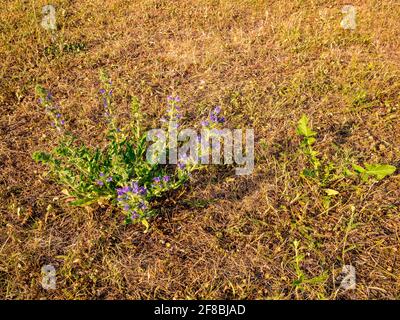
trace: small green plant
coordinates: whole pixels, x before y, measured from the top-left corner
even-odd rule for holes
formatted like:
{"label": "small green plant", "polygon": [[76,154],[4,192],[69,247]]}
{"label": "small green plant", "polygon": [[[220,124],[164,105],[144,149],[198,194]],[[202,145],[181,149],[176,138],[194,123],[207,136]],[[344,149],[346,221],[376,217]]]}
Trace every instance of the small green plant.
{"label": "small green plant", "polygon": [[338,169],[334,164],[323,157],[321,157],[317,151],[312,147],[316,141],[317,132],[313,131],[309,124],[309,120],[306,115],[303,115],[299,121],[296,131],[297,131],[297,134],[303,137],[303,139],[300,144],[300,149],[307,159],[310,166],[306,168],[302,172],[302,176],[306,178],[312,179],[319,182],[317,183],[322,187],[327,187],[331,182],[336,180],[341,177],[341,173],[336,169]]}
{"label": "small green plant", "polygon": [[396,167],[388,164],[364,164],[365,168],[352,162],[352,170],[345,165],[338,165],[322,156],[315,150],[313,146],[316,141],[317,132],[313,131],[309,123],[309,119],[304,114],[299,121],[297,127],[297,133],[303,138],[300,144],[300,150],[307,158],[309,166],[303,169],[301,176],[306,179],[311,180],[319,187],[323,189],[323,204],[326,209],[329,209],[332,198],[340,194],[336,189],[341,185],[348,186],[348,179],[359,177],[363,182],[367,182],[371,178],[381,180],[392,174],[396,171]]}
{"label": "small green plant", "polygon": [[59,56],[63,54],[67,54],[78,53],[86,50],[86,45],[83,43],[66,43],[62,44],[52,43],[52,44],[46,47],[45,46],[44,52],[46,56],[53,57]]}
{"label": "small green plant", "polygon": [[[147,134],[142,128],[143,119],[138,100],[134,97],[131,102],[131,121],[126,125],[122,127],[118,125],[118,121],[114,115],[113,91],[111,82],[106,74],[102,73],[100,79],[104,86],[100,91],[101,102],[107,124],[105,147],[89,147],[80,142],[70,133],[65,128],[66,124],[61,112],[60,107],[56,105],[51,94],[41,87],[37,87],[40,103],[44,106],[47,113],[52,120],[52,125],[60,134],[60,139],[57,146],[50,153],[38,151],[33,154],[33,159],[48,166],[50,176],[66,189],[62,190],[70,200],[69,205],[84,206],[96,203],[110,203],[121,209],[126,214],[125,223],[140,222],[149,228],[148,220],[157,213],[156,206],[157,200],[164,196],[169,192],[182,187],[189,179],[192,171],[201,169],[205,166],[188,161],[185,157],[179,159],[178,165],[164,165],[147,161],[146,157],[147,143]],[[169,109],[166,118],[162,119],[167,130],[171,130],[171,123],[176,125],[176,121],[180,116],[179,111],[180,98],[168,96]],[[210,116],[211,121],[207,121],[207,128],[216,128],[223,122],[221,117],[216,116],[220,111],[219,106]]]}
{"label": "small green plant", "polygon": [[308,168],[303,170],[304,176],[314,177],[318,177],[320,175],[320,171],[322,164],[318,157],[318,152],[313,149],[312,147],[316,140],[315,136],[318,134],[308,125],[309,121],[306,115],[303,115],[298,123],[297,130],[297,134],[303,137],[303,139],[300,144],[300,148],[307,157],[312,168]]}
{"label": "small green plant", "polygon": [[324,284],[328,277],[328,272],[326,271],[318,276],[312,278],[308,278],[301,268],[301,264],[305,257],[305,255],[300,253],[300,241],[294,239],[293,243],[295,255],[293,261],[294,268],[296,275],[296,280],[294,280],[292,284],[295,288],[296,298],[299,298],[298,293],[299,290],[304,291],[308,285],[319,285]]}
{"label": "small green plant", "polygon": [[[370,178],[381,180],[392,174],[396,171],[396,167],[388,164],[364,164],[365,168],[355,163],[352,164],[353,171],[348,168],[339,166],[319,156],[319,154],[313,147],[313,145],[316,141],[317,132],[313,131],[309,123],[309,118],[304,114],[299,121],[297,127],[297,134],[303,138],[300,144],[300,148],[302,152],[308,160],[310,167],[304,169],[302,173],[303,177],[311,178],[318,182],[322,187],[326,187],[336,181],[347,177],[358,176],[365,182]],[[325,192],[330,196],[336,195],[338,192],[332,189],[325,189]]]}

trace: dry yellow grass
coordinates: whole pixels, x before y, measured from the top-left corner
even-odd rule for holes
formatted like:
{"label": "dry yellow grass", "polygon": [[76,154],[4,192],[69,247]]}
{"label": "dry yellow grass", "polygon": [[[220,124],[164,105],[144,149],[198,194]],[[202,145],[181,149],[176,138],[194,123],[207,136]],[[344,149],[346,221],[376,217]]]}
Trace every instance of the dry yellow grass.
{"label": "dry yellow grass", "polygon": [[[378,183],[348,186],[328,211],[316,187],[298,178],[305,161],[297,153],[296,122],[302,113],[308,114],[319,134],[317,146],[332,162],[340,163],[349,158],[400,166],[400,42],[400,4],[396,1],[351,1],[357,9],[357,28],[353,31],[340,28],[342,1],[299,0],[295,1],[225,0],[176,1],[170,0],[54,1],[59,29],[56,43],[84,45],[85,49],[79,52],[73,48],[47,56],[44,51],[51,45],[51,37],[40,25],[43,1],[9,0],[0,10],[0,106],[0,297],[8,299],[44,298],[53,299],[176,298],[187,299],[351,299],[400,298],[399,238],[400,226],[400,177],[398,173]],[[208,107],[219,104],[225,111],[231,127],[253,127],[256,135],[255,173],[246,177],[232,177],[231,173],[213,167],[197,178],[186,194],[165,204],[162,215],[153,221],[151,232],[144,234],[140,225],[122,226],[117,213],[109,208],[74,209],[56,199],[62,189],[44,178],[44,168],[31,161],[31,153],[39,149],[49,149],[56,143],[43,112],[36,102],[34,87],[39,83],[50,89],[59,102],[71,129],[89,144],[96,144],[103,127],[96,96],[99,88],[98,72],[105,67],[112,77],[119,103],[118,112],[122,118],[128,111],[127,98],[133,94],[139,97],[149,125],[155,125],[162,112],[167,94],[179,94],[184,102],[185,112],[195,125]],[[345,264],[354,264],[357,274],[356,290],[338,291],[335,279]],[[322,280],[296,287],[294,240],[299,240],[299,251],[304,257],[299,266],[307,278],[325,275]],[[47,291],[41,287],[41,266],[51,264],[57,268],[57,290]]]}

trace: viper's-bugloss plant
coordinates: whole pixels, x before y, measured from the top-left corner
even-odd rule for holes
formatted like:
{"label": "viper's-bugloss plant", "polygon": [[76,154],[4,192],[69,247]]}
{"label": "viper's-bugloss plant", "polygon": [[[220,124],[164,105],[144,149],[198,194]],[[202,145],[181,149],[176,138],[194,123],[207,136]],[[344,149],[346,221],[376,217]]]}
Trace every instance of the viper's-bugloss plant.
{"label": "viper's-bugloss plant", "polygon": [[[112,83],[103,71],[100,77],[102,88],[99,92],[101,105],[103,109],[106,123],[105,138],[106,142],[104,147],[90,147],[85,145],[65,128],[66,124],[59,107],[55,102],[52,95],[42,87],[37,86],[36,91],[39,97],[39,102],[44,108],[51,120],[52,127],[59,132],[59,140],[56,147],[50,152],[44,152],[38,151],[33,154],[33,159],[48,166],[50,177],[64,187],[63,191],[70,205],[85,206],[96,203],[103,204],[107,203],[116,206],[125,216],[125,223],[132,223],[141,222],[149,229],[149,219],[157,214],[157,202],[169,192],[181,188],[189,180],[193,171],[202,169],[206,166],[191,161],[184,157],[179,158],[177,165],[170,165],[155,163],[146,159],[147,141],[147,132],[142,128],[143,116],[137,99],[132,97],[130,121],[125,125],[121,127],[117,125],[113,95]],[[167,96],[168,109],[166,117],[162,118],[163,126],[168,132],[174,124],[173,129],[178,130],[177,119],[181,118],[179,97]],[[208,121],[203,121],[202,125],[210,129],[218,128],[226,119],[219,116],[220,108],[216,107],[211,113]]]}

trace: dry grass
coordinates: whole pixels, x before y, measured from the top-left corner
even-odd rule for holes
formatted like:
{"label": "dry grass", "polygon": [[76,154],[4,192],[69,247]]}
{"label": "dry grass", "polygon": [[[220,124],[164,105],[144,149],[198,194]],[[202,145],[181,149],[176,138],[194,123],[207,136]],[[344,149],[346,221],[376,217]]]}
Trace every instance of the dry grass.
{"label": "dry grass", "polygon": [[[227,0],[174,1],[170,0],[54,1],[60,30],[58,40],[71,44],[84,44],[86,49],[48,56],[43,53],[51,43],[50,37],[40,26],[42,1],[11,0],[1,7],[0,84],[0,297],[10,299],[42,298],[55,299],[147,299],[151,298],[212,299],[347,299],[400,298],[400,175],[394,175],[378,183],[348,186],[328,211],[323,208],[323,200],[316,187],[298,177],[305,160],[298,155],[295,125],[302,112],[308,114],[319,134],[317,148],[336,164],[351,159],[400,165],[400,51],[400,5],[395,1],[351,1],[358,9],[358,28],[353,32],[340,29],[342,1],[302,0],[293,1]],[[55,139],[34,96],[34,87],[37,82],[49,88],[58,99],[71,129],[89,143],[95,144],[103,128],[97,99],[99,68],[107,68],[114,81],[121,117],[128,111],[128,96],[138,95],[150,126],[161,116],[166,94],[177,93],[184,99],[187,116],[196,124],[209,106],[221,104],[232,127],[254,127],[256,136],[256,167],[251,176],[232,179],[232,173],[214,168],[198,177],[185,194],[166,203],[161,216],[153,221],[151,232],[144,234],[140,225],[123,226],[116,212],[108,208],[74,209],[57,200],[61,188],[44,178],[44,168],[31,161],[32,151],[54,147]],[[337,291],[335,279],[344,264],[353,264],[357,272],[356,290]],[[299,252],[305,256],[299,265],[307,278],[326,275],[319,281],[296,288],[292,282],[296,280],[294,240],[300,241]],[[57,267],[57,291],[42,290],[40,269],[46,263]]]}

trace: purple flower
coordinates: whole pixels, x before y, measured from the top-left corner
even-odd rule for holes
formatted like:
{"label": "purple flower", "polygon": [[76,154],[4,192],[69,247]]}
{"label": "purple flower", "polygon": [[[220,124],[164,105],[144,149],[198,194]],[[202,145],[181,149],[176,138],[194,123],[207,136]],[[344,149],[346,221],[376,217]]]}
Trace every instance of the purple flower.
{"label": "purple flower", "polygon": [[62,125],[64,125],[65,124],[65,120],[61,120],[60,123]]}
{"label": "purple flower", "polygon": [[225,118],[223,117],[219,117],[215,114],[213,112],[210,116],[210,120],[215,123],[223,123],[225,122]]}
{"label": "purple flower", "polygon": [[106,180],[106,182],[110,182],[114,180],[113,179],[112,177],[108,177]]}
{"label": "purple flower", "polygon": [[178,102],[182,101],[181,100],[179,96],[172,97],[174,96],[169,95],[168,97],[167,95],[167,101],[171,102],[170,101]]}
{"label": "purple flower", "polygon": [[213,122],[218,122],[218,118],[217,115],[216,115],[212,113],[210,116],[210,120]]}
{"label": "purple flower", "polygon": [[225,118],[223,117],[218,117],[218,115],[221,111],[221,107],[220,106],[216,106],[212,112],[210,114],[210,120],[215,123],[221,123],[225,122]]}
{"label": "purple flower", "polygon": [[61,118],[61,114],[59,113],[57,113],[56,116],[56,118]]}
{"label": "purple flower", "polygon": [[127,203],[126,205],[125,203],[124,208],[125,211],[129,211],[130,209],[130,207]]}
{"label": "purple flower", "polygon": [[132,181],[132,192],[137,194],[139,192],[139,188],[138,183],[134,181],[133,183]]}
{"label": "purple flower", "polygon": [[105,89],[101,89],[98,91],[102,94],[103,94],[107,91]]}
{"label": "purple flower", "polygon": [[99,176],[102,177],[104,177],[104,173],[102,172],[100,172]]}
{"label": "purple flower", "polygon": [[99,186],[103,186],[104,185],[103,181],[99,180],[96,181],[96,182]]}
{"label": "purple flower", "polygon": [[162,180],[161,179],[160,177],[157,177],[153,178],[153,181],[157,183],[158,183]]}
{"label": "purple flower", "polygon": [[113,90],[111,89],[109,92],[110,97],[113,93]]}
{"label": "purple flower", "polygon": [[147,193],[147,189],[144,187],[140,187],[139,189],[139,193],[142,195],[146,195]]}
{"label": "purple flower", "polygon": [[39,104],[42,104],[43,101],[42,98],[39,98],[38,101]]}
{"label": "purple flower", "polygon": [[179,163],[178,164],[179,169],[183,170],[186,166],[187,165],[181,162]]}
{"label": "purple flower", "polygon": [[131,219],[133,220],[139,217],[139,216],[136,211],[132,211]]}
{"label": "purple flower", "polygon": [[118,188],[116,190],[118,195],[120,196],[125,194],[129,192],[130,191],[130,187],[128,186],[124,186],[126,187]]}
{"label": "purple flower", "polygon": [[170,177],[167,175],[163,177],[163,181],[165,182],[169,182],[170,181]]}
{"label": "purple flower", "polygon": [[145,210],[147,207],[145,203],[144,202],[140,202],[139,205],[138,205],[141,210]]}
{"label": "purple flower", "polygon": [[202,121],[201,124],[203,126],[208,126],[209,124],[209,122],[207,121]]}

